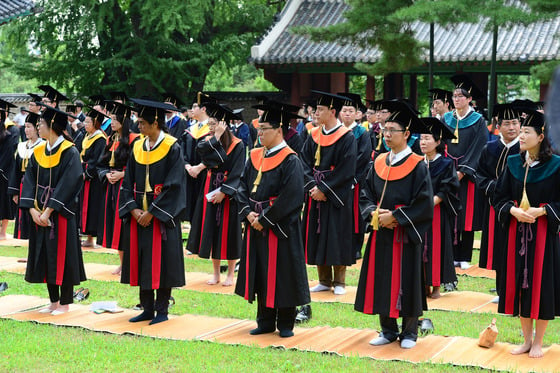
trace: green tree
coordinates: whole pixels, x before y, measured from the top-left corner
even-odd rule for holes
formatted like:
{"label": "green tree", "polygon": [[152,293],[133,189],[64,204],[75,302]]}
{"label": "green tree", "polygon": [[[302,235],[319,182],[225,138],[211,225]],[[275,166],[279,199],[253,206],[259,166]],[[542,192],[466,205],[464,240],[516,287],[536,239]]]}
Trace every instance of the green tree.
{"label": "green tree", "polygon": [[10,58],[3,57],[0,61],[1,68],[9,68],[26,78],[35,78],[42,83],[50,83],[61,89],[86,95],[113,90],[121,90],[133,95],[150,95],[156,97],[164,91],[171,91],[182,97],[193,96],[195,91],[202,90],[210,68],[216,63],[243,64],[251,46],[272,22],[276,7],[270,6],[266,0],[170,0],[163,2],[156,0],[37,0],[36,5],[42,12],[12,22],[1,29],[3,39],[12,51]]}

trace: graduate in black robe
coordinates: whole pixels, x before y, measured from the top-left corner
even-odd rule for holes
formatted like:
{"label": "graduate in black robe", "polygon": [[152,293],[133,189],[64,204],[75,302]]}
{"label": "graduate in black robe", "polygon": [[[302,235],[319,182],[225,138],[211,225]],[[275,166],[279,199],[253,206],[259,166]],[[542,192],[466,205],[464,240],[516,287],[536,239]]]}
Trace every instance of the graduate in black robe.
{"label": "graduate in black robe", "polygon": [[303,235],[307,264],[317,265],[319,284],[309,290],[313,292],[331,290],[334,285],[335,294],[340,295],[345,293],[345,281],[346,267],[355,263],[355,254],[352,245],[353,220],[352,189],[355,173],[357,148],[355,137],[337,118],[344,103],[349,99],[345,97],[318,92],[322,96],[317,100],[316,120],[324,125],[313,128],[305,143],[300,156],[304,165],[306,202],[303,217]]}
{"label": "graduate in black robe", "polygon": [[184,161],[184,166],[187,173],[187,185],[186,190],[187,206],[183,220],[191,222],[193,216],[197,201],[202,191],[206,177],[206,169],[202,169],[200,156],[196,150],[198,143],[204,140],[209,133],[208,121],[209,117],[206,113],[206,104],[212,102],[205,95],[203,99],[193,105],[193,115],[197,121],[184,131],[182,142],[182,146]]}
{"label": "graduate in black robe", "polygon": [[[179,146],[183,139],[183,135],[188,126],[187,120],[181,116],[179,110],[174,112],[170,112],[166,114],[166,132],[177,139]],[[175,94],[171,93],[165,93],[163,96],[163,102],[168,103],[178,108],[184,104]]]}
{"label": "graduate in black robe", "polygon": [[484,212],[483,194],[476,186],[476,170],[481,152],[488,139],[488,132],[483,116],[475,111],[470,105],[472,100],[483,96],[482,92],[475,86],[468,76],[462,74],[451,77],[456,86],[453,95],[454,111],[445,113],[442,120],[448,125],[455,135],[455,139],[446,141],[447,151],[446,155],[454,160],[461,186],[459,195],[463,209],[457,218],[456,229],[458,235],[454,249],[454,262],[463,269],[467,269],[472,258],[472,253],[474,237],[474,231],[481,231]]}
{"label": "graduate in black robe", "polygon": [[353,213],[353,218],[352,245],[356,259],[362,258],[362,249],[366,224],[363,220],[359,206],[359,198],[361,187],[364,184],[372,162],[371,156],[372,152],[371,142],[366,129],[356,121],[356,116],[357,110],[363,106],[359,95],[348,93],[338,93],[342,96],[347,97],[351,100],[352,105],[343,105],[340,115],[342,123],[352,132],[356,140],[357,148],[356,166],[353,185],[353,199],[352,203]]}
{"label": "graduate in black robe", "polygon": [[[129,321],[134,322],[150,320],[150,325],[168,320],[168,310],[171,288],[185,286],[185,277],[180,218],[186,206],[185,176],[181,150],[175,138],[164,132],[164,115],[167,110],[178,110],[171,105],[147,100],[130,99],[138,105],[139,119],[139,127],[145,138],[135,142],[126,169],[119,202],[119,217],[124,220],[123,232],[124,238],[124,256],[120,282],[140,287],[140,302],[143,308],[143,312]],[[154,290],[158,292],[154,300]]]}
{"label": "graduate in black robe", "polygon": [[139,135],[135,133],[130,133],[129,128],[131,108],[115,101],[111,115],[112,136],[108,138],[104,151],[101,156],[97,166],[97,173],[102,185],[103,217],[102,225],[99,231],[98,242],[104,247],[118,250],[121,265],[111,273],[118,275],[121,271],[124,252],[123,247],[122,222],[119,216],[118,208],[121,188],[124,178],[125,170],[134,141],[138,139]]}
{"label": "graduate in black robe", "polygon": [[231,286],[234,282],[235,265],[241,254],[241,220],[238,214],[238,207],[236,195],[240,179],[245,163],[245,148],[243,142],[232,134],[227,123],[234,118],[234,114],[228,109],[216,104],[207,104],[207,112],[210,116],[209,121],[210,135],[198,143],[197,150],[201,159],[201,166],[195,166],[207,169],[206,179],[195,209],[187,244],[187,250],[198,255],[203,258],[212,258],[214,272],[212,279],[208,280],[207,284],[214,285],[220,282],[220,260],[228,260],[228,271],[224,286]]}
{"label": "graduate in black robe", "polygon": [[[390,343],[400,338],[402,348],[410,348],[416,345],[418,318],[427,309],[422,264],[422,252],[426,232],[430,229],[434,207],[430,175],[422,157],[415,154],[406,144],[411,132],[422,132],[423,125],[412,111],[408,110],[405,104],[395,104],[397,110],[393,110],[386,122],[383,130],[385,139],[392,150],[377,157],[369,174],[360,199],[364,219],[371,221],[372,232],[367,243],[360,275],[355,304],[355,310],[368,314],[379,314],[382,331],[379,337],[369,342],[373,345],[381,345]],[[403,318],[401,334],[396,322],[399,317]]]}
{"label": "graduate in black robe", "polygon": [[97,244],[102,244],[102,237],[100,233],[103,221],[103,204],[101,203],[103,194],[101,181],[98,176],[98,166],[99,160],[104,151],[106,143],[106,137],[103,131],[100,129],[101,123],[106,116],[100,112],[92,109],[87,114],[84,124],[87,133],[82,142],[82,150],[80,154],[82,160],[82,164],[84,176],[84,186],[81,197],[81,211],[80,215],[81,229],[81,233],[88,236],[86,241],[81,244],[85,247],[94,247],[93,237],[97,237]]}
{"label": "graduate in black robe", "polygon": [[494,106],[494,112],[498,120],[497,128],[500,132],[500,138],[490,142],[484,147],[479,159],[477,170],[477,186],[485,195],[485,211],[480,250],[479,267],[491,270],[496,270],[496,289],[499,297],[501,293],[501,272],[505,253],[506,237],[507,232],[499,222],[498,217],[491,203],[494,195],[498,179],[503,172],[507,164],[507,158],[511,155],[519,154],[520,113],[511,104],[499,104]]}
{"label": "graduate in black robe", "polygon": [[[520,141],[521,154],[509,156],[507,166],[497,182],[493,203],[499,220],[507,229],[507,238],[506,255],[502,275],[503,288],[499,298],[498,312],[520,317],[525,343],[511,351],[512,354],[529,353],[529,357],[539,357],[543,355],[542,346],[544,334],[549,321],[560,315],[560,241],[558,233],[560,222],[560,189],[554,186],[560,185],[560,157],[552,153],[545,130],[544,115],[531,110],[521,124]],[[535,334],[533,338],[533,328],[535,324]]]}
{"label": "graduate in black robe", "polygon": [[434,198],[434,213],[431,227],[426,234],[424,241],[422,260],[423,260],[427,296],[436,299],[440,297],[440,285],[445,284],[456,283],[457,279],[453,259],[453,235],[454,221],[461,207],[457,194],[459,190],[459,183],[453,161],[444,156],[445,149],[443,139],[452,139],[454,136],[446,125],[436,118],[420,118],[429,132],[421,135],[420,144],[430,175]]}
{"label": "graduate in black robe", "polygon": [[32,283],[46,283],[51,303],[49,307],[38,312],[57,314],[67,312],[73,300],[73,287],[86,279],[79,239],[76,215],[79,211],[78,196],[82,186],[82,169],[79,154],[72,142],[63,136],[63,131],[66,127],[67,119],[66,114],[56,109],[46,108],[39,122],[39,135],[48,141],[36,146],[26,169],[19,207],[29,210],[33,222],[30,232],[28,255],[25,280]]}
{"label": "graduate in black robe", "polygon": [[26,117],[24,126],[27,141],[19,143],[16,154],[15,164],[10,175],[9,182],[8,193],[18,206],[15,216],[13,237],[19,239],[28,239],[32,220],[27,210],[19,208],[19,203],[21,196],[21,191],[23,183],[24,174],[35,147],[45,141],[38,136],[38,130],[37,126],[40,115],[23,110],[29,113]]}
{"label": "graduate in black robe", "polygon": [[293,337],[296,306],[310,302],[308,283],[301,232],[300,215],[303,202],[303,172],[301,162],[294,150],[289,148],[283,138],[287,128],[282,127],[289,121],[290,113],[272,110],[266,111],[266,107],[258,106],[264,110],[259,127],[259,135],[263,147],[252,150],[241,180],[238,194],[240,215],[247,223],[241,260],[235,292],[252,303],[257,295],[258,304],[257,327],[249,332],[254,335],[274,332],[277,328],[281,337]]}
{"label": "graduate in black robe", "polygon": [[0,240],[3,240],[7,238],[6,234],[8,225],[8,221],[14,218],[14,205],[12,200],[8,195],[8,183],[10,175],[14,166],[14,156],[13,137],[10,131],[5,126],[5,121],[8,115],[7,106],[5,107],[5,111],[1,105],[0,108],[0,197]]}

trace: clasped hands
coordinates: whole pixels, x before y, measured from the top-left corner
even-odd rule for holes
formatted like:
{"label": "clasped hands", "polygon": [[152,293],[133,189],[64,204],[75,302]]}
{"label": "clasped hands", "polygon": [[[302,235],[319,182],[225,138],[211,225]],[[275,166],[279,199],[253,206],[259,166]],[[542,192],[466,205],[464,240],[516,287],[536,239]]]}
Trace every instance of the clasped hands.
{"label": "clasped hands", "polygon": [[50,221],[49,221],[51,213],[52,213],[53,209],[49,207],[50,208],[46,208],[43,212],[38,211],[36,208],[30,208],[29,211],[31,216],[33,220],[38,226],[47,227],[51,225]]}
{"label": "clasped hands", "polygon": [[513,206],[510,210],[510,214],[516,218],[519,222],[524,223],[534,223],[539,216],[545,215],[545,211],[543,207],[531,207],[526,211],[518,207]]}
{"label": "clasped hands", "polygon": [[311,198],[316,201],[327,201],[327,198],[325,194],[316,186],[314,186],[309,192]]}
{"label": "clasped hands", "polygon": [[201,171],[205,169],[207,167],[202,163],[199,164],[195,166],[188,164],[187,165],[186,163],[185,168],[190,176],[193,178],[197,178]]}
{"label": "clasped hands", "polygon": [[[394,217],[391,210],[380,208],[378,212],[378,218],[379,226],[389,229],[392,229],[398,226],[398,222]],[[374,211],[371,213],[373,217]]]}
{"label": "clasped hands", "polygon": [[258,231],[262,231],[263,227],[259,222],[259,214],[253,211],[247,215],[247,219],[251,225],[251,227]]}
{"label": "clasped hands", "polygon": [[132,210],[131,214],[133,217],[137,222],[137,223],[143,227],[147,227],[151,222],[153,216],[150,212],[144,211],[140,209],[135,209],[133,210]]}

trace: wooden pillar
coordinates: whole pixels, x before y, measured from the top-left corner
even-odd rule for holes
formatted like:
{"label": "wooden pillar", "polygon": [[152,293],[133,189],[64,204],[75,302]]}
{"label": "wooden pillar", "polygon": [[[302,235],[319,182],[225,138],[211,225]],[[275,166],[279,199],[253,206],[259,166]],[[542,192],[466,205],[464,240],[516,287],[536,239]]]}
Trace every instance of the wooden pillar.
{"label": "wooden pillar", "polygon": [[376,80],[375,82],[375,77],[371,76],[368,75],[366,79],[366,99],[374,101],[375,99],[375,86]]}
{"label": "wooden pillar", "polygon": [[539,101],[545,101],[548,93],[549,88],[549,84],[546,84],[540,83],[539,90]]}
{"label": "wooden pillar", "polygon": [[346,74],[344,73],[331,73],[330,76],[330,92],[333,93],[342,92],[346,92],[347,90],[347,83]]}
{"label": "wooden pillar", "polygon": [[403,75],[399,73],[390,73],[385,76],[384,81],[384,93],[383,98],[386,99],[402,98],[404,94],[404,88]]}

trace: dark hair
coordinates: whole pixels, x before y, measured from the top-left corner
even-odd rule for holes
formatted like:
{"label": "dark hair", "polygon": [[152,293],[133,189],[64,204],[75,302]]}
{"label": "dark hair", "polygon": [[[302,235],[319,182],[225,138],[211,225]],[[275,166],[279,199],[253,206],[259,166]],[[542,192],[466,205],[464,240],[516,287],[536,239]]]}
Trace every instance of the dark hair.
{"label": "dark hair", "polygon": [[[163,131],[167,133],[167,127],[165,124],[165,116],[158,116],[157,119],[158,128]],[[143,119],[151,125],[152,124],[157,121],[156,120],[156,116],[151,114],[144,114],[144,115],[140,117]]]}
{"label": "dark hair", "polygon": [[233,141],[233,134],[229,128],[229,125],[221,136],[219,140],[224,150],[227,152]]}
{"label": "dark hair", "polygon": [[[545,131],[543,141],[541,142],[538,155],[538,160],[543,163],[546,162],[552,158],[553,152],[550,142],[547,135],[546,130]],[[532,127],[538,135],[543,133],[542,127],[540,128]],[[525,159],[525,155],[526,151],[522,151],[521,154],[522,159]]]}
{"label": "dark hair", "polygon": [[101,128],[101,124],[102,125],[96,117],[90,117],[92,120],[93,125],[96,130]]}
{"label": "dark hair", "polygon": [[[114,167],[117,169],[121,169],[127,164],[131,149],[131,145],[129,142],[130,129],[130,124],[131,120],[129,118],[125,118],[121,123],[122,127],[118,147],[115,149],[114,154],[115,163]],[[109,164],[111,156],[110,148],[111,148],[113,144],[112,137],[110,137],[108,143],[106,146],[105,151],[102,156],[100,162],[103,164]]]}
{"label": "dark hair", "polygon": [[460,90],[463,95],[468,98],[472,98],[472,96],[470,92],[465,89],[460,87],[456,87],[455,90]]}

